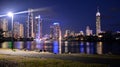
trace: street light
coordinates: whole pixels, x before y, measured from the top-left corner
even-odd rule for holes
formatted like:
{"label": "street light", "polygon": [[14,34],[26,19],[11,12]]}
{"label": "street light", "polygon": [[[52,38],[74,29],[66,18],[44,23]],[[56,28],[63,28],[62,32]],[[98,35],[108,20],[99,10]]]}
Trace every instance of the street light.
{"label": "street light", "polygon": [[6,15],[10,17],[11,17],[12,21],[11,19],[11,26],[12,38],[11,36],[12,40],[12,50],[13,48],[13,37],[14,39],[13,34],[14,30],[13,29],[13,18],[14,14],[11,12],[10,12]]}
{"label": "street light", "polygon": [[14,16],[13,15],[13,13],[12,12],[8,12],[7,16],[8,15],[10,17]]}

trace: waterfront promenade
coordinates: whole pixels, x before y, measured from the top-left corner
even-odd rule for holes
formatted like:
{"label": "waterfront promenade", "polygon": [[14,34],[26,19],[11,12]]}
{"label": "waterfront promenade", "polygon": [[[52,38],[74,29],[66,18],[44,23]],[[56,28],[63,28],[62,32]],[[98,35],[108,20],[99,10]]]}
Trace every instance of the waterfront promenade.
{"label": "waterfront promenade", "polygon": [[109,67],[118,66],[120,65],[120,63],[119,65],[120,57],[119,56],[109,55],[93,55],[79,54],[55,54],[47,52],[43,52],[29,51],[20,50],[14,49],[16,50],[6,49],[0,49],[0,54],[3,55],[1,54],[5,55],[9,55],[13,56],[11,55],[18,56],[30,57],[39,58],[45,58],[56,59],[67,60],[80,62],[85,63],[93,63],[106,64],[111,66]]}

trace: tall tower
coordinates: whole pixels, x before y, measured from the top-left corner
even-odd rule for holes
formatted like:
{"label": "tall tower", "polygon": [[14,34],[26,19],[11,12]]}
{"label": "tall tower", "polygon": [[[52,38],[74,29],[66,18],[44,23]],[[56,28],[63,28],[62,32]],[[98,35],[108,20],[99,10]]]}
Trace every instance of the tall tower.
{"label": "tall tower", "polygon": [[33,10],[34,9],[28,9],[29,13],[28,11],[28,19],[27,24],[27,28],[26,35],[27,33],[27,38],[31,38],[34,37],[33,28],[33,12],[32,14]]}
{"label": "tall tower", "polygon": [[50,27],[50,38],[53,39],[54,39],[54,26],[52,24]]}
{"label": "tall tower", "polygon": [[54,34],[53,37],[55,39],[59,39],[60,30],[60,26],[59,23],[53,23],[53,30]]}
{"label": "tall tower", "polygon": [[92,35],[92,31],[88,25],[86,28],[86,36],[88,36]]}
{"label": "tall tower", "polygon": [[66,30],[65,33],[64,37],[66,37],[70,36],[70,30]]}
{"label": "tall tower", "polygon": [[20,23],[18,22],[14,22],[13,27],[14,31],[13,32],[14,38],[18,38],[19,36],[19,30],[20,28],[19,27]]}
{"label": "tall tower", "polygon": [[8,37],[8,20],[6,19],[1,19],[0,22],[0,29],[1,29],[6,32],[3,33],[4,38],[5,37]]}
{"label": "tall tower", "polygon": [[23,38],[24,36],[24,28],[23,24],[20,24],[19,34],[20,38]]}
{"label": "tall tower", "polygon": [[36,21],[34,25],[34,27],[35,29],[34,28],[35,36],[36,38],[41,39],[42,37],[42,20],[40,15],[39,14],[36,18],[35,16]]}
{"label": "tall tower", "polygon": [[101,31],[101,26],[100,17],[100,13],[98,8],[97,7],[96,19],[96,35],[98,35]]}

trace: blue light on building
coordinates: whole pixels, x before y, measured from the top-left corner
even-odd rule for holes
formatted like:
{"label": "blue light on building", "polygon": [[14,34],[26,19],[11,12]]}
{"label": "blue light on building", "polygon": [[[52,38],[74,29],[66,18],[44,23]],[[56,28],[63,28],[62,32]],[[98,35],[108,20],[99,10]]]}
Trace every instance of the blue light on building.
{"label": "blue light on building", "polygon": [[57,22],[53,23],[53,25],[60,25],[58,24],[60,23]]}

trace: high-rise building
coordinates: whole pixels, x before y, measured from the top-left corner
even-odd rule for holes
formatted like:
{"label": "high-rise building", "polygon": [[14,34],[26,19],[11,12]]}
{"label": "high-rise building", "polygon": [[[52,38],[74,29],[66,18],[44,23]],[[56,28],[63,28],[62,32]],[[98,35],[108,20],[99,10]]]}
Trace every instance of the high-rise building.
{"label": "high-rise building", "polygon": [[84,35],[84,32],[82,31],[80,31],[80,35]]}
{"label": "high-rise building", "polygon": [[100,32],[101,34],[101,25],[100,18],[100,14],[99,9],[97,9],[96,18],[96,34],[97,36]]}
{"label": "high-rise building", "polygon": [[50,38],[53,39],[54,33],[54,28],[52,24],[50,27]]}
{"label": "high-rise building", "polygon": [[39,39],[43,38],[42,37],[42,20],[40,16],[40,15],[34,18],[36,19],[36,20],[34,24],[34,29],[35,37]]}
{"label": "high-rise building", "polygon": [[75,32],[73,31],[71,31],[70,34],[70,36],[75,36]]}
{"label": "high-rise building", "polygon": [[14,22],[13,32],[14,30],[13,34],[15,39],[16,37],[16,39],[19,38],[23,38],[24,36],[24,28],[23,24],[21,24],[18,22]]}
{"label": "high-rise building", "polygon": [[64,37],[66,37],[70,36],[70,30],[66,30],[65,33]]}
{"label": "high-rise building", "polygon": [[92,35],[92,31],[88,25],[86,28],[86,36],[88,36]]}
{"label": "high-rise building", "polygon": [[13,25],[13,32],[14,38],[18,38],[20,33],[19,34],[20,26],[19,22],[14,22]]}
{"label": "high-rise building", "polygon": [[3,35],[4,37],[8,37],[8,20],[6,19],[1,19],[0,22],[0,30],[1,28],[4,32]]}
{"label": "high-rise building", "polygon": [[26,30],[27,28],[26,35],[27,33],[27,38],[34,38],[33,27],[33,9],[28,9],[28,20],[26,26],[27,26]]}
{"label": "high-rise building", "polygon": [[20,24],[19,27],[19,37],[22,38],[24,37],[24,28],[23,24]]}
{"label": "high-rise building", "polygon": [[54,32],[53,38],[55,39],[59,39],[60,31],[60,27],[59,23],[53,23],[53,34]]}

